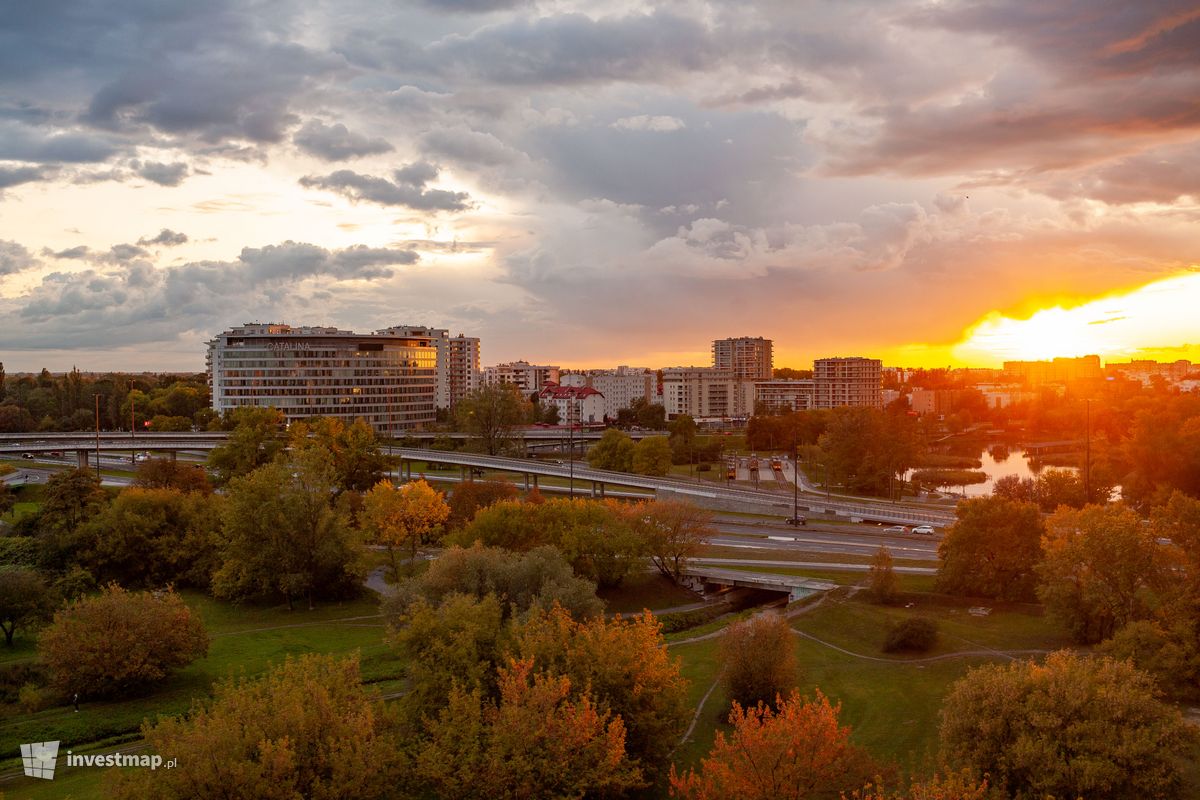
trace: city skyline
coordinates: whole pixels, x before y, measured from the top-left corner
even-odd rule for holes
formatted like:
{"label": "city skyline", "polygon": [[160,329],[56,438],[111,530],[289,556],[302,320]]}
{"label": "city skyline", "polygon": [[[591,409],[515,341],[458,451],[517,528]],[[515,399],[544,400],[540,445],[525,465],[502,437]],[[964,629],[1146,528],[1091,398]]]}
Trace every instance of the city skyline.
{"label": "city skyline", "polygon": [[845,3],[732,5],[720,0],[690,0],[665,8],[625,3],[420,2],[380,10],[371,3],[278,3],[270,11],[239,3],[158,5],[153,15],[135,2],[111,2],[103,14],[32,4],[5,20],[0,75],[0,357],[14,368],[197,369],[204,340],[249,318],[369,330],[412,321],[481,335],[490,364],[518,359],[578,366],[706,363],[710,337],[749,330],[776,341],[779,365],[798,365],[826,355],[859,353],[910,366],[998,365],[1006,359],[1083,355],[1200,359],[1190,320],[1200,298],[1195,170],[1200,154],[1193,100],[1200,73],[1193,45],[1200,15],[1185,2],[1136,5],[873,2],[869,15]]}

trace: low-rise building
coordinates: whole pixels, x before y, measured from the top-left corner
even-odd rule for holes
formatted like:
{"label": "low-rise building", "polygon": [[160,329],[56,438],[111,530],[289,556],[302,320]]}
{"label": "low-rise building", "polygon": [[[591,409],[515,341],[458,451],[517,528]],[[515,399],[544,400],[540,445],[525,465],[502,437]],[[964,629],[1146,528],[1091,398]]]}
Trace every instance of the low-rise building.
{"label": "low-rise building", "polygon": [[560,424],[602,424],[605,419],[603,394],[590,387],[567,386],[556,384],[546,384],[538,393],[538,397],[543,405],[552,405],[558,409]]}

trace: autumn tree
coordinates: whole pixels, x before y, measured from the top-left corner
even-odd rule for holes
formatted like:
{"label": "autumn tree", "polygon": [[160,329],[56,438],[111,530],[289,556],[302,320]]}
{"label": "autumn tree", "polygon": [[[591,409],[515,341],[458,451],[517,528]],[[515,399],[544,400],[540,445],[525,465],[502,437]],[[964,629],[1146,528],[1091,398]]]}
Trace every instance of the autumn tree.
{"label": "autumn tree", "polygon": [[748,706],[773,702],[777,696],[786,696],[797,683],[797,671],[793,635],[786,618],[778,614],[764,613],[728,626],[720,646],[721,679],[730,700]]}
{"label": "autumn tree", "polygon": [[490,595],[498,599],[505,616],[522,613],[533,607],[547,609],[558,603],[578,620],[602,613],[603,603],[595,594],[595,584],[575,576],[570,565],[556,548],[546,545],[522,554],[478,545],[469,548],[451,547],[429,565],[426,572],[401,584],[394,599],[384,604],[393,613],[400,613],[420,597],[437,606],[451,594],[462,594],[481,600]]}
{"label": "autumn tree", "polygon": [[509,384],[497,384],[478,388],[459,400],[454,406],[454,418],[459,429],[470,434],[481,451],[489,455],[501,454],[512,444],[516,428],[523,423],[529,413],[529,402],[521,397],[516,387]]}
{"label": "autumn tree", "polygon": [[452,530],[458,529],[471,522],[478,511],[501,501],[515,499],[518,494],[517,487],[510,482],[502,480],[489,481],[473,480],[460,483],[454,488],[449,497],[450,515],[446,526]]}
{"label": "autumn tree", "polygon": [[1041,558],[1043,526],[1036,506],[999,497],[983,497],[961,501],[956,508],[957,520],[948,530],[939,548],[940,563],[937,580],[938,590],[952,594],[1013,600],[1033,599],[1036,583],[1035,567]]}
{"label": "autumn tree", "polygon": [[633,455],[635,446],[631,436],[616,428],[608,428],[596,444],[588,451],[587,458],[589,465],[595,468],[627,472],[632,471]]}
{"label": "autumn tree", "polygon": [[650,436],[643,439],[636,444],[633,451],[631,463],[632,472],[643,475],[652,476],[665,476],[670,470],[672,463],[672,453],[667,437],[661,436]]}
{"label": "autumn tree", "polygon": [[695,800],[803,800],[832,797],[861,788],[871,779],[874,769],[869,756],[850,741],[850,728],[839,724],[840,706],[832,706],[819,689],[814,699],[806,701],[795,689],[786,696],[774,698],[777,710],[763,702],[746,709],[735,701],[729,718],[734,730],[728,735],[718,729],[711,753],[702,760],[700,768],[680,775],[672,768],[671,779],[672,796]]}
{"label": "autumn tree", "polygon": [[335,478],[327,458],[318,450],[299,453],[295,461],[270,463],[230,482],[223,510],[222,564],[212,580],[214,595],[232,599],[280,596],[292,609],[295,599],[305,597],[311,610],[317,596],[345,596],[358,591],[363,573],[362,548],[343,516],[332,505]]}
{"label": "autumn tree", "polygon": [[1017,800],[1085,797],[1091,800],[1148,800],[1180,797],[1182,757],[1194,743],[1195,735],[1178,711],[1157,699],[1153,679],[1129,664],[1062,651],[1049,655],[1044,664],[1026,661],[975,668],[955,684],[942,707],[940,733],[943,757],[952,765],[988,775],[996,788]]}
{"label": "autumn tree", "polygon": [[842,795],[843,800],[995,800],[995,795],[989,792],[989,783],[986,779],[980,780],[971,774],[970,769],[931,777],[924,780],[914,778],[906,790],[902,789],[889,791],[882,780],[878,780],[866,788]]}
{"label": "autumn tree", "polygon": [[666,577],[678,582],[691,559],[698,555],[705,541],[713,532],[711,526],[712,514],[692,503],[673,500],[660,500],[624,505],[620,511],[635,534],[643,541],[645,550],[656,568]]}
{"label": "autumn tree", "polygon": [[15,630],[34,627],[52,616],[55,599],[42,578],[34,569],[6,566],[0,568],[0,629],[4,631],[6,645],[12,647]]}
{"label": "autumn tree", "polygon": [[670,657],[661,634],[661,626],[649,612],[630,619],[594,617],[582,620],[573,618],[563,608],[534,609],[524,620],[515,620],[511,653],[519,659],[532,658],[536,670],[569,677],[573,686],[590,691],[601,710],[610,710],[624,721],[626,732],[626,749],[630,757],[649,777],[665,773],[674,745],[687,723],[687,681],[680,675],[678,659]]}
{"label": "autumn tree", "polygon": [[638,769],[625,754],[625,727],[620,716],[604,709],[585,692],[580,694],[569,677],[535,671],[533,660],[519,660],[499,668],[499,698],[493,704],[478,690],[455,688],[446,706],[429,725],[429,739],[417,758],[417,773],[435,796],[449,800],[480,798],[570,798],[616,796],[645,784]]}
{"label": "autumn tree", "polygon": [[228,414],[228,420],[232,428],[226,443],[213,449],[207,463],[216,471],[218,483],[223,485],[236,477],[246,475],[270,463],[284,450],[286,443],[284,436],[285,420],[283,414],[276,409],[247,406],[235,409]]}
{"label": "autumn tree", "polygon": [[204,469],[200,466],[169,459],[152,458],[138,464],[132,486],[147,489],[171,489],[183,492],[196,492],[207,494],[212,493],[212,486]]}
{"label": "autumn tree", "polygon": [[60,692],[107,697],[128,694],[159,681],[207,653],[209,640],[201,621],[174,591],[131,593],[113,583],[98,595],[71,601],[55,614],[53,621],[39,636],[38,654],[47,669],[51,686]]}
{"label": "autumn tree", "polygon": [[398,575],[395,548],[404,547],[409,551],[410,572],[414,567],[418,546],[432,542],[434,536],[450,516],[450,508],[442,495],[423,480],[412,481],[396,488],[389,480],[382,480],[367,493],[360,519],[373,540],[386,545],[391,560],[393,573]]}
{"label": "autumn tree", "polygon": [[899,594],[898,583],[894,570],[892,557],[890,551],[885,547],[880,547],[872,559],[868,576],[867,595],[873,602],[881,604],[890,604],[895,602]]}
{"label": "autumn tree", "polygon": [[129,588],[155,587],[171,583],[206,588],[220,563],[220,498],[200,492],[184,492],[173,489],[148,489],[132,487],[123,491],[97,516],[86,526],[88,548],[81,560],[100,581],[116,581]]}
{"label": "autumn tree", "polygon": [[329,454],[334,474],[334,481],[339,491],[365,492],[382,480],[390,465],[390,460],[382,451],[374,429],[360,418],[348,425],[338,418],[320,417],[292,424],[288,430],[290,446],[293,451],[314,447],[323,449]]}
{"label": "autumn tree", "polygon": [[314,654],[288,660],[257,679],[230,680],[217,686],[213,699],[188,715],[145,722],[142,733],[152,751],[176,762],[171,770],[118,770],[108,777],[105,795],[120,800],[190,800],[197,797],[338,800],[368,800],[394,797],[407,779],[407,766],[395,740],[395,722],[383,704],[363,687],[357,659]]}
{"label": "autumn tree", "polygon": [[1129,622],[1151,616],[1154,589],[1164,581],[1163,556],[1151,529],[1142,525],[1137,513],[1120,506],[1089,506],[1081,510],[1063,508],[1048,520],[1043,541],[1045,556],[1036,569],[1039,576],[1038,596],[1051,614],[1065,626],[1075,640],[1081,643],[1095,643],[1107,638]]}

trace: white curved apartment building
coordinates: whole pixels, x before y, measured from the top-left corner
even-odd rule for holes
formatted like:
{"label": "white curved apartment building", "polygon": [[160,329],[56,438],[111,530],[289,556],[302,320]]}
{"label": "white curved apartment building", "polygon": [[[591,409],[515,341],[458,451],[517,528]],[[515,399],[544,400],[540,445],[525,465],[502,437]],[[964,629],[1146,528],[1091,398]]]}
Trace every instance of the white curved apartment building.
{"label": "white curved apartment building", "polygon": [[218,413],[244,406],[276,407],[291,421],[316,416],[337,417],[349,423],[360,416],[380,434],[391,435],[419,428],[434,421],[438,378],[436,345],[432,336],[388,330],[365,334],[323,327],[292,327],[287,325],[250,323],[221,333],[208,343],[207,367],[213,407]]}

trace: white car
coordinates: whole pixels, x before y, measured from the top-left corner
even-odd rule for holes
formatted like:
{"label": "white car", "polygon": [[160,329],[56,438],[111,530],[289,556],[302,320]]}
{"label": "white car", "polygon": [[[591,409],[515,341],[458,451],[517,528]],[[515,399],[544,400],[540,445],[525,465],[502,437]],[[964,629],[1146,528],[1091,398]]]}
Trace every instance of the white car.
{"label": "white car", "polygon": [[922,525],[913,528],[911,533],[926,535],[934,535],[935,530],[932,526],[926,525]]}
{"label": "white car", "polygon": [[883,533],[888,534],[905,534],[909,532],[909,529],[905,526],[901,525],[889,526],[883,530]]}

